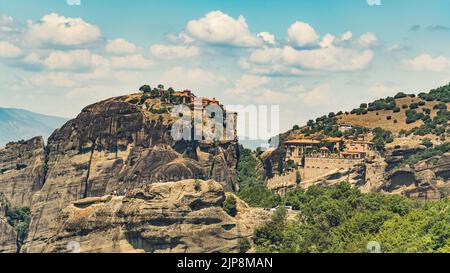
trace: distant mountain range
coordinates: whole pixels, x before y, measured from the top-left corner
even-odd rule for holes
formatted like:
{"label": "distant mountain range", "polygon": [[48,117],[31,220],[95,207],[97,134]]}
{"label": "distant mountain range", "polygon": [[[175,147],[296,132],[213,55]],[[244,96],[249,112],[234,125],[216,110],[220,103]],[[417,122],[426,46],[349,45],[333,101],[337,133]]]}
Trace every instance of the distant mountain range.
{"label": "distant mountain range", "polygon": [[21,109],[9,108],[0,108],[0,147],[11,141],[25,140],[37,136],[41,136],[47,139],[52,134],[54,130],[62,126],[68,119],[64,118],[45,115],[36,113]]}

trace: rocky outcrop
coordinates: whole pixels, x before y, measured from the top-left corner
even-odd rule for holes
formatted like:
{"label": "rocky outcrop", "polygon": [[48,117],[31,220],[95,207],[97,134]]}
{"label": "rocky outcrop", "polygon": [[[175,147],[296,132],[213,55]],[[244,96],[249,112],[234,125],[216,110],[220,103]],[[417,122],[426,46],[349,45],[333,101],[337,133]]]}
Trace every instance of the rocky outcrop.
{"label": "rocky outcrop", "polygon": [[30,207],[32,195],[42,187],[45,175],[45,160],[44,141],[40,136],[26,141],[10,143],[0,150],[0,191],[8,201],[12,207]]}
{"label": "rocky outcrop", "polygon": [[29,252],[40,252],[49,237],[49,225],[67,205],[77,200],[108,195],[123,195],[132,190],[147,184],[158,182],[175,181],[185,179],[215,179],[227,190],[233,190],[236,186],[237,145],[235,141],[222,142],[217,144],[194,141],[174,140],[171,134],[172,127],[177,118],[170,115],[167,110],[157,114],[147,109],[168,109],[171,105],[164,104],[158,99],[141,99],[140,93],[106,100],[86,107],[78,116],[53,133],[48,142],[47,171],[45,183],[40,191],[33,195],[29,237],[25,247]]}
{"label": "rocky outcrop", "polygon": [[0,253],[16,253],[18,248],[17,243],[16,245],[17,234],[13,227],[9,224],[6,218],[5,212],[6,212],[5,204],[2,202],[5,202],[4,198],[5,197],[0,194]]}
{"label": "rocky outcrop", "polygon": [[400,145],[389,148],[384,154],[385,162],[387,163],[386,170],[386,171],[390,171],[397,167],[407,158],[413,155],[426,149],[426,147],[421,145],[414,145],[416,146],[408,145]]}
{"label": "rocky outcrop", "polygon": [[428,159],[417,162],[413,166],[405,165],[397,167],[385,174],[385,181],[381,188],[382,191],[401,194],[407,196],[422,199],[439,199],[441,196],[441,192],[447,192],[450,188],[449,178],[450,176],[450,154],[448,153],[441,156],[435,156]]}
{"label": "rocky outcrop", "polygon": [[70,252],[74,250],[82,252],[175,252],[179,253],[236,251],[238,244],[238,239],[251,236],[254,227],[270,218],[271,212],[260,209],[252,209],[238,199],[238,213],[236,217],[231,217],[222,208],[226,195],[221,185],[211,180],[207,181],[197,180],[186,180],[175,182],[150,184],[130,191],[124,196],[114,196],[92,197],[73,202],[62,210],[58,217],[52,222],[49,228],[49,239],[44,242],[42,252]]}
{"label": "rocky outcrop", "polygon": [[432,200],[437,200],[441,198],[441,195],[437,187],[436,188],[437,183],[435,174],[432,171],[428,170],[416,172],[412,168],[408,166],[404,166],[396,169],[387,174],[386,181],[381,187],[381,191],[394,194],[398,194],[409,197],[417,199]]}

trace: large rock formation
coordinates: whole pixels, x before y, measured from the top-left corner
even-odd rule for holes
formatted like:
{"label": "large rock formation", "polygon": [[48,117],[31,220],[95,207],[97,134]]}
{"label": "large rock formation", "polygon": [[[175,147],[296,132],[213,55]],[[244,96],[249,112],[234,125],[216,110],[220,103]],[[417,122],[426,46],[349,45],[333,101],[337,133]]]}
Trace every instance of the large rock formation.
{"label": "large rock formation", "polygon": [[181,140],[177,141],[172,138],[171,129],[178,117],[171,116],[167,110],[173,105],[164,104],[158,99],[151,99],[137,94],[105,100],[87,107],[76,118],[68,122],[60,129],[56,130],[48,140],[46,164],[46,176],[45,183],[40,191],[33,195],[30,231],[26,249],[31,252],[41,252],[50,234],[49,225],[69,203],[82,199],[92,197],[99,197],[112,194],[121,195],[149,183],[171,181],[194,178],[199,179],[213,179],[219,182],[227,191],[236,188],[237,143],[233,141],[214,143]]}
{"label": "large rock formation", "polygon": [[0,191],[8,201],[12,207],[30,207],[32,195],[42,187],[44,181],[45,171],[45,160],[44,141],[40,136],[26,141],[22,141],[15,143],[10,143],[5,147],[0,150]]}
{"label": "large rock formation", "polygon": [[[74,251],[87,252],[208,252],[236,251],[238,244],[238,239],[251,236],[254,227],[270,218],[271,212],[260,209],[250,209],[242,201],[238,201],[238,213],[236,217],[231,217],[222,208],[226,195],[221,185],[215,181],[189,180],[170,183],[158,183],[146,185],[128,192],[125,196],[114,196],[92,197],[73,202],[61,211],[58,217],[51,224],[48,231],[49,239],[43,242],[41,250],[45,252],[70,252]],[[36,248],[28,248],[29,251]]]}

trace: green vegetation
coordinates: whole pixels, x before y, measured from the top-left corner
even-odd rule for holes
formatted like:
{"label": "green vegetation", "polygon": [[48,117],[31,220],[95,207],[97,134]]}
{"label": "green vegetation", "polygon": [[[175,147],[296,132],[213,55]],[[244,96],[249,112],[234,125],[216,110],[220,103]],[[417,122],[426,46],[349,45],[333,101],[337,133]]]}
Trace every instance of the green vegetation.
{"label": "green vegetation", "polygon": [[251,248],[251,244],[249,240],[250,239],[244,238],[240,238],[238,241],[238,248],[240,253],[244,253],[248,252]]}
{"label": "green vegetation", "polygon": [[396,99],[404,98],[408,96],[404,93],[402,92],[400,92],[398,93],[393,97]]}
{"label": "green vegetation", "polygon": [[258,162],[256,156],[248,149],[244,149],[241,145],[240,150],[240,157],[238,167],[238,179],[240,183],[240,190],[238,194],[239,197],[250,205],[250,206],[257,207],[271,208],[279,204],[280,198],[279,196],[271,192],[267,189],[264,181],[261,176],[257,172],[257,166]]}
{"label": "green vegetation", "polygon": [[375,148],[378,150],[382,150],[385,148],[385,144],[388,143],[392,143],[394,139],[392,132],[385,130],[381,128],[378,127],[372,130],[372,134],[374,135],[373,141],[375,144]]}
{"label": "green vegetation", "polygon": [[440,101],[446,103],[450,102],[450,84],[449,84],[439,88],[431,90],[429,93],[420,93],[419,96],[422,99],[428,101]]}
{"label": "green vegetation", "polygon": [[235,216],[237,215],[237,202],[235,197],[231,195],[229,196],[227,196],[227,197],[223,204],[223,208],[229,215],[234,217]]}
{"label": "green vegetation", "polygon": [[196,179],[194,182],[194,189],[196,192],[200,192],[201,190],[201,183],[200,181]]}
{"label": "green vegetation", "polygon": [[253,239],[257,252],[318,253],[342,253],[367,252],[367,242],[376,241],[380,243],[383,252],[450,252],[450,199],[444,199],[436,203],[414,201],[398,196],[388,196],[378,193],[362,194],[358,189],[352,189],[348,182],[329,187],[314,186],[305,191],[299,188],[287,195],[284,202],[299,210],[299,216],[294,220],[288,222],[285,208],[281,208],[277,210],[271,221],[255,229]]}
{"label": "green vegetation", "polygon": [[439,136],[444,134],[448,128],[448,120],[450,120],[450,111],[446,110],[447,109],[443,109],[436,112],[436,117],[431,118],[430,114],[425,113],[418,113],[411,109],[412,112],[408,112],[410,110],[406,111],[407,113],[407,123],[411,123],[417,120],[421,119],[424,123],[423,125],[414,128],[407,133],[422,136],[429,134],[433,134]]}
{"label": "green vegetation", "polygon": [[425,141],[424,145],[428,147],[428,148],[420,152],[414,154],[405,159],[403,163],[401,164],[405,165],[408,164],[412,166],[413,165],[422,160],[428,159],[435,156],[440,156],[444,154],[445,153],[450,152],[450,142],[447,142],[441,145],[439,145],[435,147],[430,147],[428,143]]}
{"label": "green vegetation", "polygon": [[368,112],[384,110],[392,110],[399,111],[399,109],[396,105],[395,98],[398,98],[404,97],[408,96],[402,93],[399,93],[399,95],[398,93],[394,99],[393,97],[388,97],[384,99],[379,99],[373,102],[366,104],[368,103],[362,103],[359,108],[354,109],[349,113],[359,115],[364,115],[368,113]]}
{"label": "green vegetation", "polygon": [[138,89],[143,93],[150,93],[152,90],[150,86],[148,85],[144,85]]}
{"label": "green vegetation", "polygon": [[[325,136],[332,137],[339,137],[351,135],[357,135],[367,131],[367,129],[360,127],[355,127],[354,130],[343,133],[339,130],[339,127],[337,123],[337,119],[335,113],[331,113],[327,116],[323,116],[316,119],[315,121],[313,120],[308,121],[307,126],[302,129],[300,133],[304,134],[305,136],[309,136],[313,134],[320,133]],[[339,112],[338,115],[342,115],[342,112]],[[367,109],[362,109],[365,110]]]}
{"label": "green vegetation", "polygon": [[3,207],[8,224],[12,226],[15,230],[17,234],[16,242],[19,249],[25,241],[28,235],[30,220],[30,209],[26,207],[18,208],[13,208],[9,203],[4,197],[5,196],[0,195],[0,209]]}
{"label": "green vegetation", "polygon": [[140,105],[144,104],[145,102],[149,97],[149,95],[148,97],[145,93],[141,95],[139,102]]}

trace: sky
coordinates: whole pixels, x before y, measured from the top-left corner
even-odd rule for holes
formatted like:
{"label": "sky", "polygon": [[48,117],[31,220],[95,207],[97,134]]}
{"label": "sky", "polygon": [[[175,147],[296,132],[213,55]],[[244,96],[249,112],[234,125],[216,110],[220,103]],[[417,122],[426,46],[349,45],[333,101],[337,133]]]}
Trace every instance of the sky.
{"label": "sky", "polygon": [[123,1],[98,0],[0,0],[0,107],[15,107],[50,115],[73,118],[87,105],[106,98],[135,92],[145,83],[155,86],[160,83],[168,87],[193,90],[198,96],[217,97],[224,105],[280,105],[280,131],[284,131],[296,124],[302,125],[308,120],[333,111],[350,110],[365,102],[402,92],[419,93],[446,84],[450,81],[450,1],[446,0],[291,0],[179,0],[157,1],[145,0]]}

